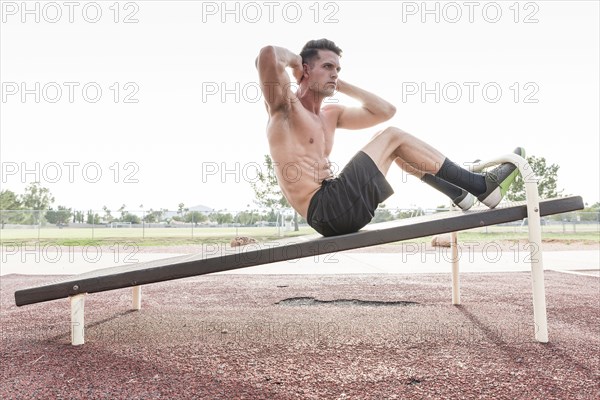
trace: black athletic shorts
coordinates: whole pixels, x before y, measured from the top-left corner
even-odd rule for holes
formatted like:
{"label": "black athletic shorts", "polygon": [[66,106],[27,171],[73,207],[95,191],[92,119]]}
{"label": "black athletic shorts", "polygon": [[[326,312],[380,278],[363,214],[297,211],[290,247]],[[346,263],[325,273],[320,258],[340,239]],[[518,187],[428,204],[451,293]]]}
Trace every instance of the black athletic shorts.
{"label": "black athletic shorts", "polygon": [[350,161],[336,178],[324,180],[321,187],[314,195],[309,204],[307,215],[307,223],[323,236],[332,236],[356,232],[369,223],[373,217],[378,205],[391,196],[394,192],[382,173],[370,157],[360,150]]}

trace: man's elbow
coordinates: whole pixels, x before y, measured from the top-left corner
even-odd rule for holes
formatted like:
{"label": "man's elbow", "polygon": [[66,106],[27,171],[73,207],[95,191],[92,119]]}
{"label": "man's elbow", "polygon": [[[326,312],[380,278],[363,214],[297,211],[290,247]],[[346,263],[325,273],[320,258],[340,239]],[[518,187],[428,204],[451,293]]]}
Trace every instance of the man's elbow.
{"label": "man's elbow", "polygon": [[265,53],[273,53],[275,50],[275,46],[271,45],[267,45],[267,46],[262,47],[259,52],[259,55]]}
{"label": "man's elbow", "polygon": [[260,49],[260,50],[255,62],[255,66],[258,68],[259,63],[268,59],[273,60],[275,57],[275,47],[271,45],[269,45]]}
{"label": "man's elbow", "polygon": [[383,114],[385,118],[385,120],[389,120],[390,119],[395,115],[396,111],[396,107],[393,105],[389,103],[388,103],[384,109],[383,112]]}

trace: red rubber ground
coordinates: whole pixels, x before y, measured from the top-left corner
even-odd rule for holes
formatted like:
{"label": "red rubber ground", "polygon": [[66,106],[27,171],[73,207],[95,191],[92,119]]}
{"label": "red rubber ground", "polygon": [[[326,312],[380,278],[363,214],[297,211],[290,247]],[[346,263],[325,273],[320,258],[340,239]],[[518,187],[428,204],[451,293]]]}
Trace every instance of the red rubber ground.
{"label": "red rubber ground", "polygon": [[[67,299],[17,308],[14,304],[14,290],[56,279],[52,277],[5,276],[1,278],[1,355],[0,399],[195,399],[389,399],[400,398],[595,399],[600,397],[600,287],[598,278],[546,272],[550,344],[538,344],[533,338],[530,274],[462,274],[462,307],[450,305],[450,275],[372,275],[292,276],[230,275],[206,276],[144,286],[142,311],[130,312],[131,289],[88,295],[86,299],[86,345],[73,348],[69,342],[69,303]],[[418,303],[406,305],[364,305],[354,302],[307,305],[277,305],[281,300],[308,296],[322,301],[346,299],[383,302],[410,301]]]}

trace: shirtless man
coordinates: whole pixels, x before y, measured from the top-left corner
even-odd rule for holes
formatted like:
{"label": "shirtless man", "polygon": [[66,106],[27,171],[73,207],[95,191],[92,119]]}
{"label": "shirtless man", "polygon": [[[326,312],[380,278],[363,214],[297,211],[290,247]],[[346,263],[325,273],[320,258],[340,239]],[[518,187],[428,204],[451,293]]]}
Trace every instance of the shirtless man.
{"label": "shirtless man", "polygon": [[[322,39],[309,41],[298,55],[284,48],[273,46],[266,46],[260,50],[256,63],[269,118],[267,136],[278,182],[284,195],[292,207],[318,232],[325,236],[339,235],[358,231],[371,220],[377,207],[394,192],[384,177],[393,163],[449,196],[454,203],[464,210],[470,208],[476,197],[483,203],[492,208],[498,204],[518,172],[514,165],[506,163],[485,174],[472,173],[449,160],[440,152],[421,140],[395,127],[390,127],[378,132],[353,158],[337,177],[333,176],[329,159],[333,144],[336,128],[362,129],[374,126],[390,119],[397,111],[393,105],[374,94],[339,79],[341,50],[332,41]],[[321,105],[324,99],[333,95],[336,90],[359,101],[363,107],[348,107],[336,104]],[[285,68],[290,68],[299,86],[296,92],[292,92],[290,78]],[[519,147],[515,152],[524,157],[524,151]]]}

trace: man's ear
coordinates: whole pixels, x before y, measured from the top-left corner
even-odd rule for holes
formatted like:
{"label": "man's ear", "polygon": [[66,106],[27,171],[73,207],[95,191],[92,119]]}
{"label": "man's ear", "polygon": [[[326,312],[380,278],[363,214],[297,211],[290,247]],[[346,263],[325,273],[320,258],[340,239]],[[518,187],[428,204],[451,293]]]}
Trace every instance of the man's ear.
{"label": "man's ear", "polygon": [[310,66],[306,63],[303,63],[302,68],[303,66],[303,75],[307,75],[308,76],[310,70]]}

